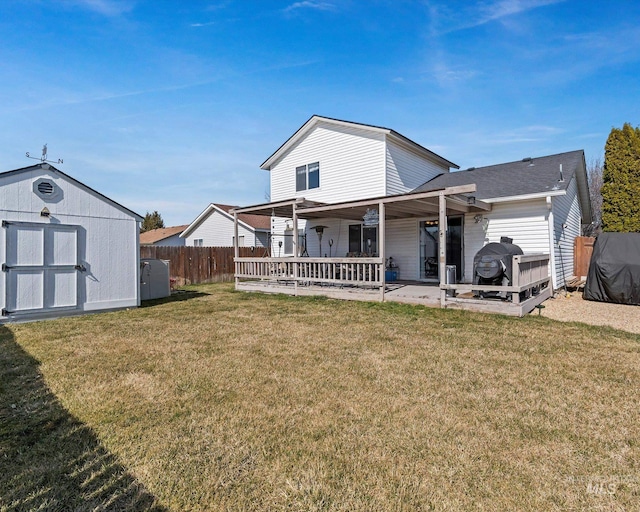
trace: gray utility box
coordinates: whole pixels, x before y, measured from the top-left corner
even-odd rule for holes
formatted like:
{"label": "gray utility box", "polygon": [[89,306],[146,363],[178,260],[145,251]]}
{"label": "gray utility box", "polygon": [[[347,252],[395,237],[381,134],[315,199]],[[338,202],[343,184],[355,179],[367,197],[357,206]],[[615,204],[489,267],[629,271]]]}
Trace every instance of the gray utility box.
{"label": "gray utility box", "polygon": [[170,296],[170,265],[168,260],[152,259],[140,259],[141,270],[140,277],[140,288],[141,300],[146,300],[162,298]]}
{"label": "gray utility box", "polygon": [[[456,265],[446,265],[445,284],[456,284],[456,272],[457,268]],[[446,293],[447,296],[455,297],[455,290],[447,290]]]}

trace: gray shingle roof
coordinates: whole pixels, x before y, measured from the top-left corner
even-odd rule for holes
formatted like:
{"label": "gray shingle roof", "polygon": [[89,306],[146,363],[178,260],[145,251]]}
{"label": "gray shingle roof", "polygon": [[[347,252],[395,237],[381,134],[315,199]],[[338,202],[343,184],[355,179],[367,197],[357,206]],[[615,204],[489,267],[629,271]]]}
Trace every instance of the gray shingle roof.
{"label": "gray shingle roof", "polygon": [[[507,163],[454,172],[440,174],[431,180],[418,187],[415,191],[427,191],[441,188],[475,183],[478,191],[474,194],[479,200],[534,194],[566,189],[574,175],[577,171],[584,172],[584,154],[582,150],[568,152]],[[560,164],[562,164],[564,181],[560,181]]]}

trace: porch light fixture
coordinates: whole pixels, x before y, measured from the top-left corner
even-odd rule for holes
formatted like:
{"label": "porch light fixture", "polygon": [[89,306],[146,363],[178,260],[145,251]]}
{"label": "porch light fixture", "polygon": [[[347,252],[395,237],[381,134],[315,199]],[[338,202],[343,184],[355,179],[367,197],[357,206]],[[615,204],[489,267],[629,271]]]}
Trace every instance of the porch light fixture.
{"label": "porch light fixture", "polygon": [[476,214],[474,217],[475,224],[476,223],[480,223],[483,219],[483,215],[479,214]]}
{"label": "porch light fixture", "polygon": [[324,230],[328,228],[328,226],[320,225],[318,225],[313,228],[316,232],[318,234],[319,244],[319,252],[321,258],[322,256],[322,239]]}
{"label": "porch light fixture", "polygon": [[469,196],[468,195],[467,200],[468,205],[475,205],[476,203],[476,197],[474,196]]}

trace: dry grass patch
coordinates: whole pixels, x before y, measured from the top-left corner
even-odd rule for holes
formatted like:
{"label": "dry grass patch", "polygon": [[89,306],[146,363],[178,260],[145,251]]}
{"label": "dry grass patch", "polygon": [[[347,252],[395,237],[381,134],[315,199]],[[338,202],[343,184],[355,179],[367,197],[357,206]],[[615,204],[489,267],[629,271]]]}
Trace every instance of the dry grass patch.
{"label": "dry grass patch", "polygon": [[[125,495],[149,507],[161,505],[172,510],[633,510],[640,496],[639,440],[640,337],[608,328],[592,328],[534,317],[520,319],[392,304],[376,304],[236,293],[227,284],[196,287],[202,294],[189,300],[161,302],[135,310],[1,328],[2,372],[43,373],[46,390],[61,410],[96,435],[94,441],[142,494]],[[14,453],[21,448],[26,459],[32,458],[20,443],[7,442],[21,427],[11,411],[3,420],[0,454],[0,488],[16,487]],[[23,478],[9,501],[0,495],[0,510],[43,490],[42,478],[63,478],[42,467],[40,478]],[[12,368],[15,351],[40,364],[26,372]],[[2,388],[2,407],[12,400],[30,403],[27,396],[16,397],[19,387],[12,391]],[[49,498],[65,505],[69,497],[51,490]],[[76,495],[82,497],[85,490],[77,485]]]}

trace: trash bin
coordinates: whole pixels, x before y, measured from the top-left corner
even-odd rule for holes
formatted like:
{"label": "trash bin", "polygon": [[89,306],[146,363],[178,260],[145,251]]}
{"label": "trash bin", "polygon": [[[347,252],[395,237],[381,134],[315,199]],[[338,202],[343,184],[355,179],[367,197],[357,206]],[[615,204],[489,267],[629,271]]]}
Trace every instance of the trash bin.
{"label": "trash bin", "polygon": [[[457,269],[456,265],[446,265],[445,284],[456,284],[456,269]],[[455,290],[447,290],[446,295],[451,297],[455,297]]]}

